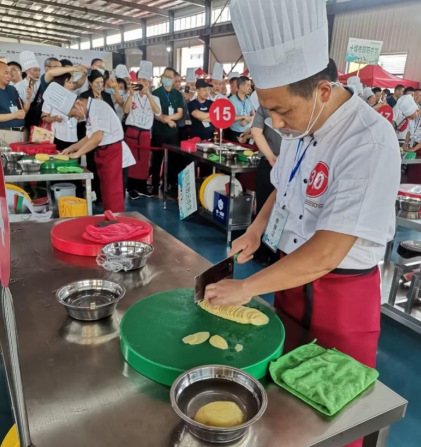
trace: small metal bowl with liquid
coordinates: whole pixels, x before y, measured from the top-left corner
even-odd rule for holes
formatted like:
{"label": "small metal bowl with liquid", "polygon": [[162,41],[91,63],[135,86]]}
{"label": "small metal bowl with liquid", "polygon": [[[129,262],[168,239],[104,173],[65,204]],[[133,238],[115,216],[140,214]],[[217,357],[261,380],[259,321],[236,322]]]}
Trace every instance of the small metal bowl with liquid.
{"label": "small metal bowl with liquid", "polygon": [[[244,436],[252,425],[262,417],[267,407],[267,394],[260,382],[244,371],[231,367],[219,365],[210,365],[195,368],[181,375],[174,383],[170,392],[171,403],[174,410],[177,414],[186,424],[189,431],[198,438],[204,441],[214,443],[229,443],[237,440]],[[240,426],[229,428],[214,427],[201,424],[194,420],[195,415],[201,407],[216,401],[227,401],[236,403],[244,414],[244,423]]]}
{"label": "small metal bowl with liquid", "polygon": [[88,321],[96,321],[107,317],[113,314],[119,301],[124,297],[126,291],[124,287],[116,283],[109,281],[97,279],[92,279],[73,282],[59,289],[56,294],[58,302],[64,306],[70,317],[77,320]]}

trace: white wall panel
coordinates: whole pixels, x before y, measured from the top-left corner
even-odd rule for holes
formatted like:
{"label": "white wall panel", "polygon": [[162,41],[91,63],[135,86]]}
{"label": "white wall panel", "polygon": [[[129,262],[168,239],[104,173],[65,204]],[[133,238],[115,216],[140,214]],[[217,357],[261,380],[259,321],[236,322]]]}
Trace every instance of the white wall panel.
{"label": "white wall panel", "polygon": [[345,55],[348,43],[350,37],[384,41],[382,53],[408,53],[408,57],[405,72],[405,77],[410,80],[421,81],[421,1],[417,3],[410,3],[341,14],[335,15],[331,52],[331,56],[337,63],[341,72],[346,70]]}

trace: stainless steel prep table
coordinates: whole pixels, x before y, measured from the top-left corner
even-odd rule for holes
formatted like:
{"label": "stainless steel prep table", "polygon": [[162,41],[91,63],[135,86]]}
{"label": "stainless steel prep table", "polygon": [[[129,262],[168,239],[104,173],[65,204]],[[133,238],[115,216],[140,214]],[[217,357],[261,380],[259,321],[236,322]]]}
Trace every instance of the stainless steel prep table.
{"label": "stainless steel prep table", "polygon": [[[12,224],[12,285],[19,339],[24,386],[33,443],[37,447],[182,447],[200,447],[205,445],[185,432],[169,401],[169,389],[140,375],[125,363],[119,349],[118,325],[124,312],[135,302],[154,293],[192,285],[194,277],[211,264],[153,223],[155,251],[144,273],[111,274],[97,267],[94,259],[71,256],[55,251],[50,245],[50,230],[58,220],[45,223],[28,222]],[[351,405],[337,418],[328,420],[294,397],[276,386],[267,379],[265,383],[269,398],[269,406],[264,417],[237,446],[250,447],[340,447],[358,438],[366,436],[364,447],[384,447],[389,426],[403,418],[408,402],[379,382],[370,391]],[[66,283],[85,278],[106,278],[124,283],[128,293],[119,304],[117,312],[113,317],[98,323],[81,323],[68,318],[63,308],[56,302],[54,291]],[[287,335],[286,350],[308,341],[306,332],[283,316]],[[139,213],[128,213],[131,217],[144,218]]]}
{"label": "stainless steel prep table", "polygon": [[[92,191],[91,182],[94,177],[93,173],[92,173],[85,168],[83,173],[70,173],[66,174],[45,172],[47,173],[23,173],[22,171],[10,168],[10,164],[5,164],[4,168],[4,177],[6,183],[44,182],[47,184],[47,193],[50,205],[53,203],[50,185],[50,182],[84,180],[86,181],[86,196],[88,211],[88,215],[92,215]],[[25,220],[25,214],[20,215],[10,215],[11,221],[21,220]]]}
{"label": "stainless steel prep table", "polygon": [[208,159],[209,154],[206,154],[200,151],[194,152],[188,152],[184,151],[178,146],[164,145],[165,154],[164,161],[164,209],[166,209],[167,199],[166,201],[168,166],[168,151],[170,151],[184,156],[197,164],[201,163],[212,167],[216,171],[224,172],[230,176],[229,205],[229,214],[226,226],[219,223],[214,220],[211,213],[199,207],[199,214],[217,226],[225,230],[227,234],[227,245],[229,245],[232,239],[232,231],[240,230],[244,230],[248,228],[250,224],[244,225],[233,225],[233,193],[235,186],[235,179],[237,174],[248,173],[253,173],[257,172],[257,166],[252,166],[247,162],[232,162],[228,161],[220,163],[212,161]]}

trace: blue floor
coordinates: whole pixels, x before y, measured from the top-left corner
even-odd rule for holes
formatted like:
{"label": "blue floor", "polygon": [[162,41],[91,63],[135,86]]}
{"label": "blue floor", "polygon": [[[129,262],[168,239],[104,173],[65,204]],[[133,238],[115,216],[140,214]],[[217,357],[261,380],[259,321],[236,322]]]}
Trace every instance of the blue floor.
{"label": "blue floor", "polygon": [[[404,420],[392,427],[387,447],[421,447],[421,337],[404,328],[388,318],[382,317],[382,330],[378,353],[378,369],[380,373],[380,380],[409,401],[408,411]],[[139,211],[192,249],[213,263],[223,260],[227,254],[225,234],[200,218],[194,217],[180,223],[178,217],[178,209],[174,203],[170,204],[167,211],[163,211],[161,201],[154,199],[141,199],[135,202],[130,202],[127,211]],[[11,418],[3,371],[0,365],[0,441],[11,426]],[[260,270],[258,266],[252,262],[243,266],[236,266],[236,278],[242,278],[246,277]],[[398,239],[420,239],[420,233],[411,232],[399,229]],[[265,296],[268,302],[273,302],[273,295]]]}

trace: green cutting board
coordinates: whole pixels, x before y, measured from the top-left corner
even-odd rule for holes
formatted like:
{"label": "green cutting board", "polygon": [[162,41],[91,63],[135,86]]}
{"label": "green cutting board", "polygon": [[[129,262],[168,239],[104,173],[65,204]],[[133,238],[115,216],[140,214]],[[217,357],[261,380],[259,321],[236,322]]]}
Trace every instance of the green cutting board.
{"label": "green cutting board", "polygon": [[[171,385],[180,374],[194,367],[212,364],[227,365],[242,369],[259,379],[267,375],[269,363],[282,355],[285,336],[284,327],[280,319],[270,308],[255,301],[251,302],[250,307],[258,308],[269,317],[269,323],[264,326],[243,325],[214,316],[203,310],[193,302],[194,293],[193,289],[178,289],[151,296],[135,304],[125,313],[120,326],[121,352],[126,361],[137,371],[153,380],[166,385]],[[181,341],[185,336],[205,331],[213,335],[221,335],[228,343],[229,349],[224,351],[214,348],[208,342],[194,346],[186,345]],[[242,352],[235,352],[236,344],[242,344],[244,348]]]}
{"label": "green cutting board", "polygon": [[[53,158],[50,158],[50,160],[42,163],[41,166],[41,171],[46,171],[57,170],[58,167],[79,167],[79,163],[77,159],[71,159],[67,161],[54,160]],[[24,160],[27,159],[34,160],[36,156],[28,156],[23,158]]]}

